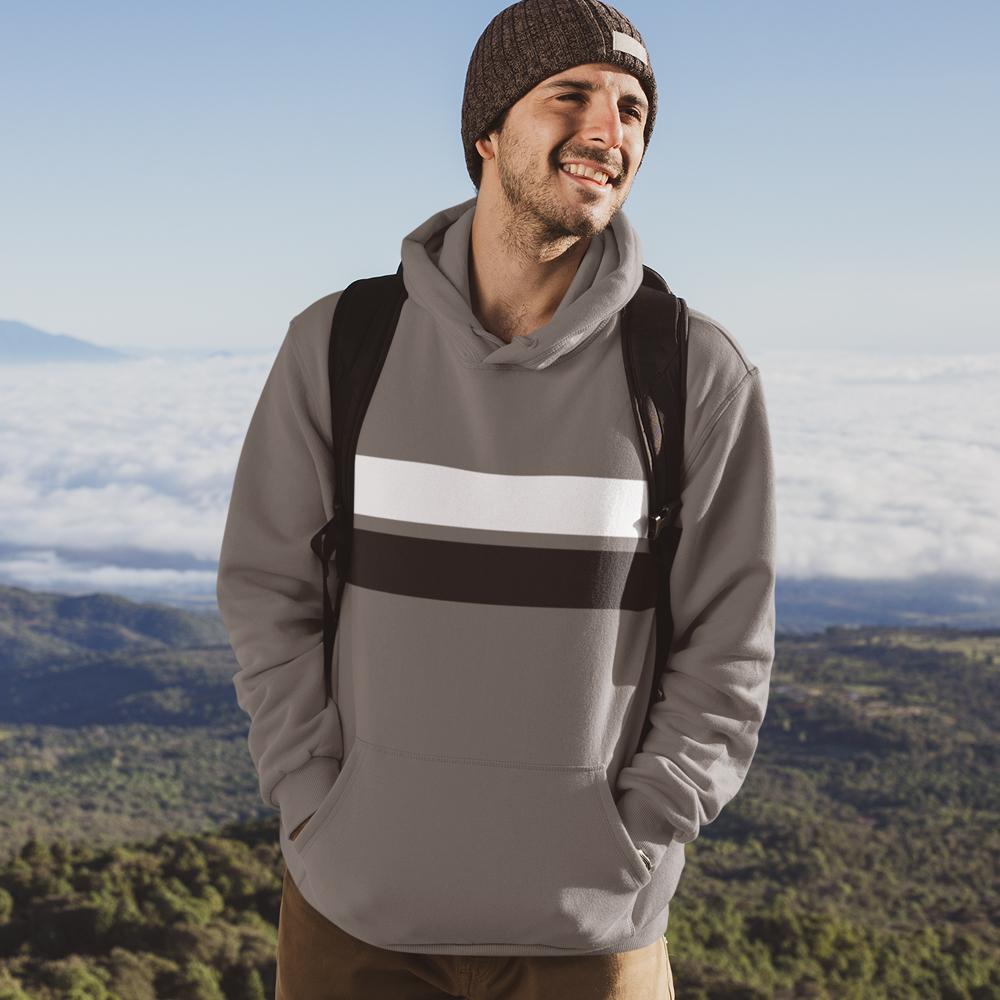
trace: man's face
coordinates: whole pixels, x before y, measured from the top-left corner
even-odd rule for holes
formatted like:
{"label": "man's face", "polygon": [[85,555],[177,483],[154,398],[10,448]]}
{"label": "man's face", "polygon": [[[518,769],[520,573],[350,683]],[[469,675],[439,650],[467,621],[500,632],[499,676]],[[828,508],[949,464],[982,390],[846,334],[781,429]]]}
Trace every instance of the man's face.
{"label": "man's face", "polygon": [[[483,185],[499,183],[502,195],[516,215],[527,215],[542,223],[549,238],[573,235],[592,238],[608,226],[626,198],[643,155],[647,100],[637,78],[610,64],[586,64],[555,74],[538,84],[509,109],[502,132],[491,134],[494,161],[483,160]],[[566,173],[561,164],[574,160],[605,167],[611,178],[602,184]],[[487,178],[487,170],[496,170],[494,178]]]}

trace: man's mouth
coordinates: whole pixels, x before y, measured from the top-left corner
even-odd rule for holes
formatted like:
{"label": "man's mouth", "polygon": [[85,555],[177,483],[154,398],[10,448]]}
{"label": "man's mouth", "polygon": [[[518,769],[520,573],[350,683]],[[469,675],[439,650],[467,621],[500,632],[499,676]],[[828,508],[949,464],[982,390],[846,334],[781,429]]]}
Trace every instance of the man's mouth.
{"label": "man's mouth", "polygon": [[606,189],[611,189],[613,185],[610,179],[603,182],[603,183],[586,176],[577,174],[572,174],[560,167],[559,172],[564,175],[569,182],[595,189],[601,190]]}

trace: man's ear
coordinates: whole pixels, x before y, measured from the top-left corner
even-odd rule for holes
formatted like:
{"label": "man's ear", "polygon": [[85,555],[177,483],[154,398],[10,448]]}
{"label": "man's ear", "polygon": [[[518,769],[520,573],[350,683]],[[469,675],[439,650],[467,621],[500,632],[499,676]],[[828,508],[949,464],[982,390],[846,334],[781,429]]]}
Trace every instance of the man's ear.
{"label": "man's ear", "polygon": [[489,159],[495,156],[495,152],[492,139],[489,135],[485,135],[476,140],[475,145],[476,148],[483,159]]}

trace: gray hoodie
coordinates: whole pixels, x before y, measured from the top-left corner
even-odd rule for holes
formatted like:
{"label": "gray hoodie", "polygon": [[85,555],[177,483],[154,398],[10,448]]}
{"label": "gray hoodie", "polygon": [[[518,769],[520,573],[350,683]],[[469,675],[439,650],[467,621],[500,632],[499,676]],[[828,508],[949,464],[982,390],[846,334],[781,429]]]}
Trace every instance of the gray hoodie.
{"label": "gray hoodie", "polygon": [[[360,433],[356,457],[352,571],[343,593],[333,656],[334,701],[324,705],[321,566],[308,540],[334,513],[327,342],[339,291],[321,298],[292,318],[249,424],[235,476],[219,562],[217,600],[239,668],[233,677],[238,701],[250,718],[248,743],[264,802],[280,811],[280,845],[289,872],[311,905],[346,932],[376,947],[404,952],[483,955],[595,955],[643,948],[665,933],[685,848],[741,788],[765,713],[774,647],[774,485],[771,447],[760,375],[727,330],[691,308],[681,540],[670,579],[675,638],[666,672],[653,677],[655,593],[635,566],[648,551],[646,481],[621,353],[619,317],[642,281],[642,244],[623,212],[591,243],[559,307],[547,325],[508,344],[482,327],[470,306],[468,259],[475,198],[435,214],[402,240],[401,254],[408,297]],[[653,683],[665,696],[651,708],[653,730],[639,743]],[[312,816],[293,842],[287,833]]]}

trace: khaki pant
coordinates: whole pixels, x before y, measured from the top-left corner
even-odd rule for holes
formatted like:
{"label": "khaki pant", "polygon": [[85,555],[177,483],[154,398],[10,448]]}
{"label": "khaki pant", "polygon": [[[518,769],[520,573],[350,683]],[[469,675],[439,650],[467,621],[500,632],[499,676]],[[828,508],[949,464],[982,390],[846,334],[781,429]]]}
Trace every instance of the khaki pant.
{"label": "khaki pant", "polygon": [[487,956],[418,954],[381,949],[355,938],[324,917],[304,899],[286,867],[279,913],[276,1000],[444,1000],[461,997],[470,1000],[676,1000],[665,937],[642,949],[619,953],[587,956]]}

